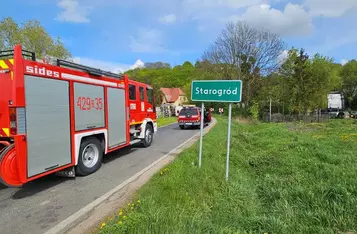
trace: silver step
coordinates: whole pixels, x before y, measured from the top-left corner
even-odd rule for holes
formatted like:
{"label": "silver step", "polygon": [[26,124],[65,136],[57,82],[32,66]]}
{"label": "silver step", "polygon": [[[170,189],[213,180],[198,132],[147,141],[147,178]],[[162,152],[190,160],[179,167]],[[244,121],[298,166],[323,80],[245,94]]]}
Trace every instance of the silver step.
{"label": "silver step", "polygon": [[71,168],[67,168],[63,170],[55,172],[54,174],[57,176],[61,177],[65,177],[74,178],[75,176],[75,168],[73,167],[69,167]]}
{"label": "silver step", "polygon": [[133,145],[141,142],[143,140],[139,139],[135,139],[131,141],[130,144],[131,145]]}

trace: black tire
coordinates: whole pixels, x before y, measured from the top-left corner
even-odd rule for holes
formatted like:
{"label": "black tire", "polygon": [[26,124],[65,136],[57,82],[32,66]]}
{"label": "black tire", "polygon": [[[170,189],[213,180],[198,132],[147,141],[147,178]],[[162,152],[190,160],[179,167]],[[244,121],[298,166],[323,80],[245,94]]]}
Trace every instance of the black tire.
{"label": "black tire", "polygon": [[142,139],[142,143],[144,147],[148,147],[151,146],[153,139],[153,129],[151,125],[147,123],[145,131],[145,136],[143,140]]}
{"label": "black tire", "polygon": [[[86,176],[95,172],[101,167],[103,155],[103,149],[101,144],[99,140],[95,137],[90,137],[83,140],[82,140],[79,152],[78,159],[78,163],[76,167],[76,174],[82,176]],[[85,152],[83,151],[90,148],[93,150],[93,155],[96,159],[96,160],[87,155],[87,159],[88,160],[84,160],[86,156],[82,154]],[[90,163],[91,158],[92,159],[93,159],[92,163]]]}
{"label": "black tire", "polygon": [[184,129],[184,125],[179,125],[180,129]]}

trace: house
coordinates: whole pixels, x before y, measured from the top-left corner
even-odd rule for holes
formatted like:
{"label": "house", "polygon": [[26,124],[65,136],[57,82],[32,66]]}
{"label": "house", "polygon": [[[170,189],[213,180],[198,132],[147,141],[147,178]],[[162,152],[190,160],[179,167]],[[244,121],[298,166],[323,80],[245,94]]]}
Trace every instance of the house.
{"label": "house", "polygon": [[185,94],[182,89],[178,88],[160,88],[160,90],[162,93],[161,100],[161,104],[168,104],[175,107],[180,106],[181,106],[188,101],[188,100]]}

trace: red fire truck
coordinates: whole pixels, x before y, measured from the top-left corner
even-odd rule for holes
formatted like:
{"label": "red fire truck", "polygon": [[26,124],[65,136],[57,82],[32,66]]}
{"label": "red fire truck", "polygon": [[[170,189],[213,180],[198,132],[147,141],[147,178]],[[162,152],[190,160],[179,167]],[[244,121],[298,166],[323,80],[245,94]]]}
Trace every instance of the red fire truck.
{"label": "red fire truck", "polygon": [[146,147],[150,146],[157,129],[153,89],[148,85],[128,79],[127,75],[120,75],[63,60],[57,59],[55,64],[42,63],[37,60],[34,53],[22,49],[21,45],[16,45],[13,50],[0,52],[0,58],[7,58],[0,61],[0,182],[11,187],[18,187],[28,182],[52,173],[72,177],[76,175],[85,176],[95,172],[100,168],[103,155],[127,146],[140,143]]}

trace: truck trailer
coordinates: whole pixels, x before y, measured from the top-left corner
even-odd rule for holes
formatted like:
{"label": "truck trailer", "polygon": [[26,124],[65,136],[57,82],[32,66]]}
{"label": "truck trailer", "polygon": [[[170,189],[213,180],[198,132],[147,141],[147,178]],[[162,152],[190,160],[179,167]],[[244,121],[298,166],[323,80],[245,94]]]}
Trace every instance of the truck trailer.
{"label": "truck trailer", "polygon": [[56,65],[37,61],[35,53],[23,50],[21,45],[16,45],[13,50],[4,51],[0,52],[0,98],[0,182],[10,187],[19,187],[31,181],[54,173],[59,175],[73,177],[77,175],[84,176],[91,174],[98,170],[101,166],[103,156],[109,153],[134,144],[141,144],[149,148],[157,131],[156,115],[153,88],[149,85],[131,80],[127,76],[105,71],[64,60],[56,59]]}

